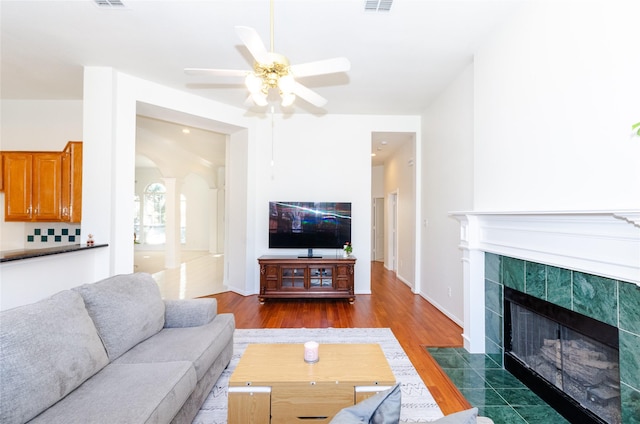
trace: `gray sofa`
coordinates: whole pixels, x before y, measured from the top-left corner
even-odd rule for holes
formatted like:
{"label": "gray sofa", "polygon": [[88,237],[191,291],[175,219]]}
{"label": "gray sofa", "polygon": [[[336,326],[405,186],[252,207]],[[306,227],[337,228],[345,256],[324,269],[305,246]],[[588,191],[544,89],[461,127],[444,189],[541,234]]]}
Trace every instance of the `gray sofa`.
{"label": "gray sofa", "polygon": [[94,283],[63,291],[36,303],[0,312],[0,422],[4,424],[23,423],[100,423],[191,423],[214,384],[231,359],[235,322],[232,314],[218,314],[216,299],[200,299],[164,301],[155,282],[149,274],[138,273],[116,276]]}

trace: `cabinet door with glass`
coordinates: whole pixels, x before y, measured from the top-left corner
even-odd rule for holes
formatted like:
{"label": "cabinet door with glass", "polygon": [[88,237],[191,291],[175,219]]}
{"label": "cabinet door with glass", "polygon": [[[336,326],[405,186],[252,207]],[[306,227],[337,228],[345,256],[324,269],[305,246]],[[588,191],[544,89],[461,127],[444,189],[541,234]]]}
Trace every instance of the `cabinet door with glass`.
{"label": "cabinet door with glass", "polygon": [[280,287],[283,290],[304,290],[305,286],[306,272],[308,268],[304,267],[288,266],[281,266],[281,270]]}
{"label": "cabinet door with glass", "polygon": [[309,288],[313,290],[316,289],[332,289],[334,285],[334,270],[332,266],[324,266],[320,267],[309,267],[309,280],[310,284]]}

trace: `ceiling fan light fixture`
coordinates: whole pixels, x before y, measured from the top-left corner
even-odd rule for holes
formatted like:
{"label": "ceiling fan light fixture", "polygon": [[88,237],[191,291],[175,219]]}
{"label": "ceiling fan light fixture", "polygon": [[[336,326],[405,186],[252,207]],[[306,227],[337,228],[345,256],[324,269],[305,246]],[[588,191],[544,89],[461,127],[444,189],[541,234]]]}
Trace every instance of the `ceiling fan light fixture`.
{"label": "ceiling fan light fixture", "polygon": [[258,106],[268,106],[267,95],[261,91],[259,91],[255,93],[252,93],[251,97],[254,103]]}
{"label": "ceiling fan light fixture", "polygon": [[263,80],[254,73],[250,72],[246,77],[245,80],[245,84],[247,88],[252,95],[258,93],[262,90],[263,82]]}
{"label": "ceiling fan light fixture", "polygon": [[290,74],[286,74],[279,78],[278,83],[278,87],[283,95],[292,93],[294,91],[295,83],[294,77]]}
{"label": "ceiling fan light fixture", "polygon": [[294,102],[296,98],[295,94],[291,93],[281,93],[282,100],[281,105],[283,107],[287,107],[291,106]]}

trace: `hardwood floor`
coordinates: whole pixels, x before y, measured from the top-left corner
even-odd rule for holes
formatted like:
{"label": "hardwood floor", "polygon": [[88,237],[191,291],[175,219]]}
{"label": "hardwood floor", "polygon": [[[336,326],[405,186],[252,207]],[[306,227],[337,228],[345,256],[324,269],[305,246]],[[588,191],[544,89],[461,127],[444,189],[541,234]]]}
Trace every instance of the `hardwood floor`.
{"label": "hardwood floor", "polygon": [[234,312],[237,328],[324,328],[328,327],[343,328],[365,328],[378,327],[391,329],[445,415],[469,408],[469,404],[422,346],[439,347],[462,347],[462,329],[420,296],[412,293],[409,287],[395,277],[395,273],[385,270],[381,262],[372,262],[372,295],[357,295],[354,304],[339,300],[269,300],[264,304],[258,304],[257,295],[245,297],[232,292],[227,292],[210,296],[218,299],[218,312]]}

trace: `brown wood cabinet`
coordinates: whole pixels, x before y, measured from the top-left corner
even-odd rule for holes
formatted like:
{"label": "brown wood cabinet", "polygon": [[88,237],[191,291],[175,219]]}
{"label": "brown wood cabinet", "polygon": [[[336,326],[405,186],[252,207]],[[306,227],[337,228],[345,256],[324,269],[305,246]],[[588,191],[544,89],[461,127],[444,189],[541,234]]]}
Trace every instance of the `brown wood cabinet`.
{"label": "brown wood cabinet", "polygon": [[76,141],[70,141],[64,149],[62,156],[62,197],[61,208],[62,220],[67,222],[80,223],[82,215],[82,165],[83,157],[82,142]]}
{"label": "brown wood cabinet", "polygon": [[354,270],[356,259],[352,257],[346,258],[300,258],[292,256],[261,256],[258,260],[260,268],[260,286],[259,301],[263,303],[266,298],[343,298],[352,303],[355,299],[354,288]]}
{"label": "brown wood cabinet", "polygon": [[54,222],[59,221],[80,222],[81,215],[82,183],[82,149],[81,142],[70,142],[64,152],[14,152],[8,151],[2,152],[2,163],[3,187],[5,194],[5,221],[39,221]]}

